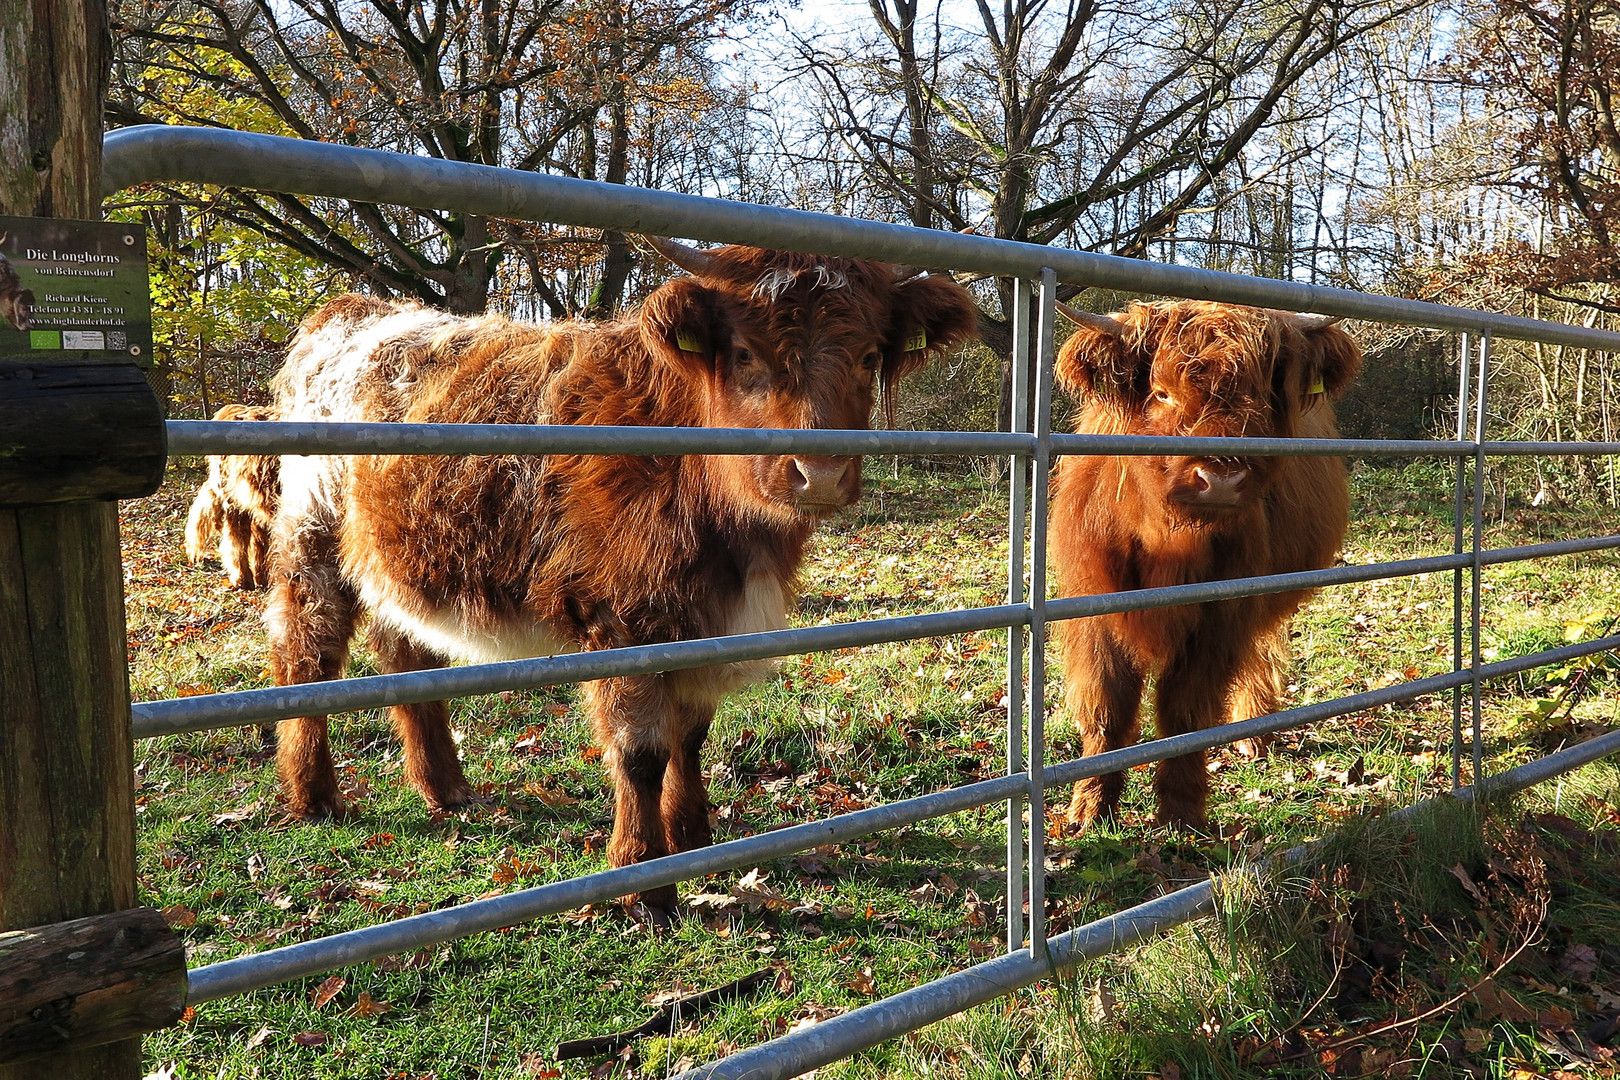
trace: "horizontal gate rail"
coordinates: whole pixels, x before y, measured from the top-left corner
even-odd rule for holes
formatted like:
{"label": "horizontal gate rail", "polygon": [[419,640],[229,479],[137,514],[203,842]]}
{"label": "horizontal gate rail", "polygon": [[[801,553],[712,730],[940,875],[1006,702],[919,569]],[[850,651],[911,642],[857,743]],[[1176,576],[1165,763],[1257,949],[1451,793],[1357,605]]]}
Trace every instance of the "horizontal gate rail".
{"label": "horizontal gate rail", "polygon": [[[1069,967],[1139,943],[1148,938],[1215,911],[1214,877],[1049,938],[1042,950],[1014,952],[959,971],[677,1075],[673,1080],[786,1080],[1032,984]],[[1620,751],[1620,731],[1562,750],[1441,797],[1472,801],[1481,796],[1489,798],[1524,789],[1585,764]],[[1409,817],[1438,800],[1428,799],[1388,815],[1393,818]],[[1279,861],[1297,861],[1309,852],[1309,845],[1284,852]]]}
{"label": "horizontal gate rail", "polygon": [[970,268],[979,273],[1036,280],[1049,267],[1061,282],[1490,334],[1497,337],[1620,352],[1619,333],[1282,280],[1260,278],[1012,241],[421,157],[285,137],[194,127],[144,125],[114,130],[104,138],[103,189],[109,195],[139,183],[178,181],[440,209],[519,219],[852,256],[927,267]]}
{"label": "horizontal gate rail", "polygon": [[[170,454],[407,454],[442,455],[505,454],[777,454],[803,452],[823,454],[1010,455],[1034,456],[1037,437],[1029,433],[881,430],[709,428],[616,426],[243,421],[168,421],[167,428]],[[1186,454],[1288,456],[1396,455],[1418,457],[1473,457],[1474,443],[1425,440],[1379,440],[1193,437],[1109,435],[1053,435],[1049,437],[1055,453],[1113,456],[1144,454]],[[1612,446],[1620,454],[1620,444],[1573,443],[1568,453],[1600,453],[1593,446]]]}
{"label": "horizontal gate rail", "polygon": [[[1016,604],[571,654],[142,702],[132,705],[134,735],[139,738],[248,725],[282,719],[520,689],[532,689],[587,680],[701,667],[721,663],[776,658],[803,653],[1028,625],[1029,605]],[[1048,617],[1054,620],[1156,608],[1468,568],[1474,565],[1473,552],[1416,559],[1052,600],[1047,603]],[[1481,566],[1620,548],[1620,534],[1482,551]]]}
{"label": "horizontal gate rail", "polygon": [[[1014,774],[643,862],[228,960],[191,970],[188,1001],[194,1004],[541,917],[730,869],[1000,801],[1028,789],[1027,774]],[[1470,683],[1475,673],[1464,670],[1385,687],[1364,693],[1047,766],[1042,784],[1046,788],[1305,724],[1415,698]],[[1620,647],[1620,634],[1481,666],[1480,678],[1494,679]]]}
{"label": "horizontal gate rail", "polygon": [[[1035,435],[1019,433],[809,429],[744,429],[610,426],[214,421],[167,421],[170,454],[421,454],[464,455],[489,454],[780,454],[794,451],[825,454],[1034,455]],[[1055,454],[1105,456],[1177,454],[1181,455],[1473,457],[1476,444],[1462,441],[1250,438],[1053,434],[1048,437]],[[1620,442],[1494,442],[1484,443],[1486,456],[1556,456],[1620,454]]]}

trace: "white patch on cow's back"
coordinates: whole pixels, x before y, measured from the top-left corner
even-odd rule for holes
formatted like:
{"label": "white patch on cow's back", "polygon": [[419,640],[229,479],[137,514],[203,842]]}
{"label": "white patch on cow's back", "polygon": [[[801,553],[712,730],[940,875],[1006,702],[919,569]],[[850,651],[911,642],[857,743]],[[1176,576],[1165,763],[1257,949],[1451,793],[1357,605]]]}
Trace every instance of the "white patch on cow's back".
{"label": "white patch on cow's back", "polygon": [[456,316],[426,308],[406,308],[380,317],[356,329],[353,323],[334,318],[311,335],[303,336],[289,355],[280,384],[285,390],[279,411],[283,420],[364,421],[367,396],[360,391],[365,383],[395,384],[412,373],[384,368],[385,361],[399,357],[402,346],[425,345],[442,330],[464,321]]}
{"label": "white patch on cow's back", "polygon": [[[366,420],[367,395],[361,389],[368,382],[394,382],[400,373],[382,371],[377,352],[385,344],[426,340],[441,329],[457,321],[457,317],[425,308],[404,308],[356,328],[351,320],[332,319],[312,334],[300,335],[277,379],[279,419],[291,422],[356,422]],[[283,455],[280,466],[282,489],[280,516],[295,521],[298,529],[312,528],[322,519],[329,527],[342,520],[342,493],[346,487],[351,457],[346,455]]]}
{"label": "white patch on cow's back", "polygon": [[[783,630],[787,628],[787,594],[781,578],[773,573],[757,571],[748,576],[744,589],[728,615],[723,632],[727,636]],[[690,704],[711,708],[726,693],[769,677],[779,668],[778,659],[760,659],[671,673],[671,680],[678,697]]]}

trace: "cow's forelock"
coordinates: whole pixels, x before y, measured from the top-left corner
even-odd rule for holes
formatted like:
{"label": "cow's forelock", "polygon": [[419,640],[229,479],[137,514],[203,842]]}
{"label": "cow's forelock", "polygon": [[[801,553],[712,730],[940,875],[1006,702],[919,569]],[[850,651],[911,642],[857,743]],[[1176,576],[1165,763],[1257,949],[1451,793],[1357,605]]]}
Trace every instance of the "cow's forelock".
{"label": "cow's forelock", "polygon": [[824,265],[819,265],[805,271],[800,271],[779,268],[768,271],[757,280],[751,292],[752,298],[775,301],[802,276],[813,273],[814,279],[810,286],[832,289],[847,288],[848,278],[844,273]]}

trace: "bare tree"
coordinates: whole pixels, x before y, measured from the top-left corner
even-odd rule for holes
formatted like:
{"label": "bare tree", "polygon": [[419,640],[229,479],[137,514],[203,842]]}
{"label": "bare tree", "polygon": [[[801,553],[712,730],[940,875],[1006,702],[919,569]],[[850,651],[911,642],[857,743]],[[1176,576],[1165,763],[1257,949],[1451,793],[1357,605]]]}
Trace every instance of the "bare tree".
{"label": "bare tree", "polygon": [[[1416,0],[1289,0],[1253,5],[1218,2],[1111,4],[1103,0],[978,0],[959,25],[941,4],[926,12],[917,0],[870,0],[871,25],[857,33],[798,32],[795,76],[809,77],[816,88],[814,141],[802,133],[795,142],[812,147],[806,157],[859,163],[863,187],[848,198],[907,217],[913,224],[981,233],[1039,244],[1057,243],[1129,256],[1164,254],[1184,216],[1210,208],[1242,184],[1228,179],[1256,136],[1276,124],[1279,105],[1307,74],[1345,45],[1412,7]],[[1003,388],[1010,387],[1010,282],[1002,281],[982,324],[986,340],[1003,359]],[[999,421],[1005,427],[1011,407],[1004,388]]]}
{"label": "bare tree", "polygon": [[[562,173],[623,184],[632,168],[634,113],[707,70],[703,49],[729,19],[746,15],[746,0],[572,0],[360,0],[113,0],[118,53],[109,111],[113,124],[169,122],[228,126],[420,154],[446,160]],[[473,215],[233,191],[210,204],[217,213],[386,294],[411,297],[458,312],[482,311],[502,260],[531,234]],[[622,297],[632,261],[622,235],[570,237],[575,253],[586,238],[606,247],[584,309],[597,316],[612,310]],[[568,307],[569,299],[555,289],[547,299],[554,311]]]}
{"label": "bare tree", "polygon": [[1608,301],[1606,286],[1620,276],[1620,6],[1611,0],[1485,0],[1467,7],[1465,25],[1472,28],[1461,40],[1451,73],[1490,104],[1489,123],[1497,142],[1492,171],[1478,177],[1481,184],[1506,192],[1539,214],[1537,234],[1499,247],[1496,269],[1514,284],[1540,296],[1620,314],[1620,307]]}

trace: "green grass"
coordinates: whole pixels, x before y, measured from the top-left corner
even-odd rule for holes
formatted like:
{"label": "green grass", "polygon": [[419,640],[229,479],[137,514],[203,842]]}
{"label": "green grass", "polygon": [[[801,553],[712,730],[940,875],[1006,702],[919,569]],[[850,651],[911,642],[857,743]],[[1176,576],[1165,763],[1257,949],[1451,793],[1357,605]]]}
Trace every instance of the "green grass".
{"label": "green grass", "polygon": [[[637,1026],[657,993],[716,985],[771,964],[791,974],[771,990],[719,1008],[668,1039],[642,1039],[620,1071],[656,1077],[995,955],[1001,933],[1002,826],[997,806],[683,885],[709,897],[670,933],[652,933],[609,904],[339,972],[343,987],[319,1004],[321,977],[202,1005],[183,1025],[147,1038],[148,1060],[185,1077],[584,1077],[598,1062],[551,1063],[555,1043]],[[1494,847],[1425,824],[1410,848],[1397,847],[1284,875],[1278,888],[1230,887],[1220,916],[823,1070],[822,1077],[1365,1075],[1402,1068],[1388,1039],[1347,1053],[1319,1049],[1371,1025],[1465,985],[1495,909],[1475,904],[1448,866],[1475,858],[1486,883]],[[290,825],[277,810],[273,770],[252,729],[147,740],[136,747],[141,896],[183,926],[192,966],[601,868],[610,815],[604,773],[573,688],[465,699],[452,708],[465,762],[489,804],[437,818],[399,784],[400,761],[379,711],[346,715],[334,724],[340,776],[360,812],[339,824]],[[723,705],[706,756],[720,840],[995,776],[1003,758],[1005,634],[994,632],[786,659],[778,676]],[[1133,771],[1118,827],[1050,841],[1053,926],[1080,924],[1226,867],[1258,865],[1264,853],[1362,824],[1364,814],[1449,789],[1451,705],[1447,697],[1372,710],[1280,736],[1271,758],[1249,763],[1226,751],[1212,755],[1212,838],[1154,831],[1147,770]],[[1005,492],[978,474],[892,469],[887,458],[868,462],[868,499],[816,535],[796,623],[806,625],[1000,603],[1005,593]],[[137,700],[265,685],[260,596],[230,592],[219,573],[184,565],[179,530],[200,470],[178,466],[161,494],[123,507],[133,690]],[[1321,593],[1295,627],[1290,703],[1305,703],[1451,669],[1450,574],[1341,587]],[[1600,838],[1554,852],[1559,833],[1534,832],[1543,863],[1558,864],[1557,935],[1527,953],[1620,941],[1620,872],[1611,855],[1620,772],[1602,763],[1532,794],[1523,806]],[[1620,577],[1616,558],[1606,553],[1487,570],[1483,645],[1503,657],[1603,632]],[[1492,684],[1483,701],[1486,761],[1497,770],[1614,722],[1620,696],[1604,661]],[[1416,464],[1355,473],[1352,564],[1451,551],[1450,471]],[[1547,1074],[1572,1064],[1538,1042],[1549,1028],[1504,1019],[1484,1050],[1468,1050],[1486,1020],[1466,1002],[1401,1032],[1428,1058],[1417,1074],[1511,1076],[1517,1067]],[[1341,1002],[1349,960],[1431,910],[1448,919],[1425,948],[1459,956]],[[1488,547],[1612,531],[1600,510],[1515,511],[1489,523]],[[1601,1016],[1615,985],[1569,982],[1571,1015]],[[1429,868],[1374,890],[1365,865]],[[1052,760],[1078,752],[1061,715],[1051,715]],[[756,869],[772,892],[738,887]],[[1541,991],[1512,984],[1505,991],[1534,1002]],[[1511,846],[1516,817],[1491,842]],[[359,650],[351,673],[374,670]]]}

